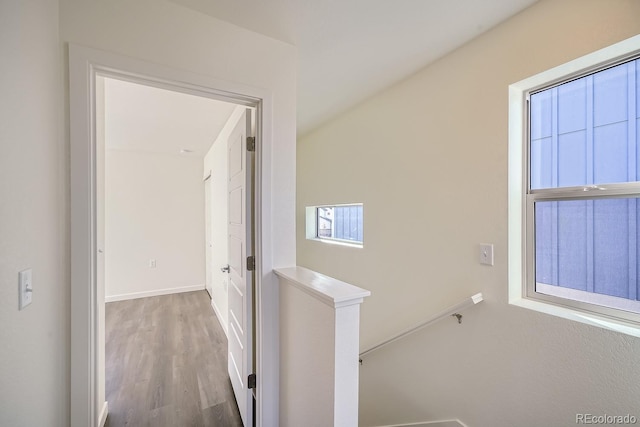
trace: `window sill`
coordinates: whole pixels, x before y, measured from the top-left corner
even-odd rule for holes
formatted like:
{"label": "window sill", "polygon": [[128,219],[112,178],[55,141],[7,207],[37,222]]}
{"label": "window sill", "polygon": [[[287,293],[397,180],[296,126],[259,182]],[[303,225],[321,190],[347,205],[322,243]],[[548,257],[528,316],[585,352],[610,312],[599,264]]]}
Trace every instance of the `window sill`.
{"label": "window sill", "polygon": [[349,247],[356,248],[363,248],[363,244],[359,243],[353,243],[349,242],[330,239],[314,238],[307,238],[307,240],[315,241],[333,245]]}
{"label": "window sill", "polygon": [[602,328],[640,338],[640,325],[613,319],[590,312],[585,312],[569,307],[556,305],[548,302],[544,302],[529,298],[519,297],[510,298],[509,304],[566,319]]}

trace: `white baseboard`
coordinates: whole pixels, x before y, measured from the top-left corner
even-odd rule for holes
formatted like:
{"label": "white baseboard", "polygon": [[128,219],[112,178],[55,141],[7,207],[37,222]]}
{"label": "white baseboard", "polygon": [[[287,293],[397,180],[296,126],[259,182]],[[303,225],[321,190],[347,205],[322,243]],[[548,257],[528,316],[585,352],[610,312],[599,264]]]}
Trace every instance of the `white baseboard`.
{"label": "white baseboard", "polygon": [[134,299],[141,298],[164,295],[186,292],[196,291],[205,289],[205,284],[199,284],[201,285],[196,285],[172,288],[168,288],[149,291],[131,293],[115,295],[105,296],[105,302],[111,302]]}
{"label": "white baseboard", "polygon": [[105,401],[102,408],[98,421],[98,427],[104,427],[108,414],[108,402]]}
{"label": "white baseboard", "polygon": [[228,333],[228,327],[226,323],[223,324],[222,319],[221,313],[219,309],[215,303],[215,301],[212,297],[211,302],[211,304],[214,311],[227,337],[227,339],[229,338]]}
{"label": "white baseboard", "polygon": [[386,425],[382,426],[376,426],[379,427],[468,427],[458,420],[443,420],[441,421],[436,421],[422,422],[403,424]]}

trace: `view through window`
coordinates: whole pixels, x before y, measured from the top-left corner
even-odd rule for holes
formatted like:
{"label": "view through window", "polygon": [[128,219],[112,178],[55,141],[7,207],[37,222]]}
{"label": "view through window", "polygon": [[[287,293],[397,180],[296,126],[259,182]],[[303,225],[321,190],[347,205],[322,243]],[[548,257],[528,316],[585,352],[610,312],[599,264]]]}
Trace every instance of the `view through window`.
{"label": "view through window", "polygon": [[530,94],[529,109],[529,178],[527,207],[533,231],[533,248],[529,268],[534,276],[532,285],[537,293],[633,312],[640,313],[639,264],[640,246],[640,145],[640,60],[631,60]]}
{"label": "view through window", "polygon": [[363,208],[362,204],[325,206],[316,208],[316,223],[317,229],[316,234],[317,238],[359,243],[363,243]]}

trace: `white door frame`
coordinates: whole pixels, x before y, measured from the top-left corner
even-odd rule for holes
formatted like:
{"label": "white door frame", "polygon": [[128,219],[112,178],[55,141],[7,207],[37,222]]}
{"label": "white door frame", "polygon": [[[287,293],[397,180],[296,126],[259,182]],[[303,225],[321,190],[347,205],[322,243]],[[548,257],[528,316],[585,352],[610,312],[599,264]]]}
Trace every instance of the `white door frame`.
{"label": "white door frame", "polygon": [[256,307],[257,406],[256,425],[262,427],[278,425],[279,379],[277,282],[272,272],[271,207],[271,165],[273,114],[271,93],[267,90],[221,80],[94,49],[69,44],[69,92],[71,175],[71,373],[71,427],[95,427],[103,402],[97,402],[99,377],[104,377],[104,366],[97,366],[98,306],[104,303],[104,295],[98,295],[96,284],[96,257],[97,253],[96,218],[96,143],[95,80],[97,75],[116,78],[256,108],[256,166],[255,205]]}
{"label": "white door frame", "polygon": [[213,287],[213,282],[212,243],[212,181],[211,172],[203,181],[205,196],[204,194],[205,204],[205,287],[211,299],[213,295],[212,289]]}

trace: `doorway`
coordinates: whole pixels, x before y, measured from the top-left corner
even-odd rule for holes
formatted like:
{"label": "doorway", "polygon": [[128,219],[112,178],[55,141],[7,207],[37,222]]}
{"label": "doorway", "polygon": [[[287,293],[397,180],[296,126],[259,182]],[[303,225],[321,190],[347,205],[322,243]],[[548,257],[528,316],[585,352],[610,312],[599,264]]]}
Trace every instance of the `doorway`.
{"label": "doorway", "polygon": [[[72,349],[71,372],[71,426],[98,425],[104,421],[108,408],[104,398],[104,352],[100,338],[104,336],[104,289],[98,289],[97,273],[96,160],[96,126],[95,87],[96,77],[100,75],[166,89],[227,101],[254,108],[256,112],[256,209],[256,264],[258,268],[270,268],[269,262],[264,262],[262,257],[264,240],[262,218],[263,202],[261,198],[262,176],[262,150],[264,143],[262,127],[265,108],[263,100],[270,96],[254,88],[240,88],[236,85],[209,79],[87,48],[70,46],[71,180],[72,251],[71,286],[72,291],[71,306],[72,325],[71,338]],[[263,416],[272,419],[277,410],[277,378],[277,343],[269,338],[277,336],[277,313],[274,308],[277,302],[270,293],[263,293],[260,284],[263,274],[255,274],[257,312],[257,375],[267,367],[273,370],[256,388],[257,425],[261,425]],[[265,387],[276,391],[272,397],[261,392]],[[266,318],[268,323],[264,329],[259,327]],[[269,400],[264,406],[263,395]]]}
{"label": "doorway", "polygon": [[[216,184],[227,183],[226,170],[215,170],[217,164],[226,164],[228,142],[223,131],[236,128],[239,119],[236,109],[245,117],[245,107],[207,98],[98,75],[96,80],[97,160],[98,177],[97,182],[97,205],[98,219],[104,211],[104,221],[98,220],[98,283],[102,278],[99,271],[105,271],[106,328],[105,333],[105,396],[109,406],[109,427],[122,425],[131,420],[169,426],[182,424],[186,418],[197,423],[215,420],[232,425],[238,411],[229,386],[229,376],[244,371],[242,365],[227,369],[227,357],[234,358],[234,346],[228,346],[218,333],[222,328],[202,327],[203,319],[226,326],[229,318],[234,321],[241,316],[228,305],[232,315],[215,318],[210,311],[202,311],[203,284],[212,268],[210,229],[212,211],[216,211],[216,218],[227,209],[228,194],[218,194],[214,201],[209,198],[211,176],[216,176]],[[213,307],[226,307],[228,298],[217,283]],[[223,239],[231,225],[219,224],[224,230],[217,230],[216,252],[222,252]],[[248,216],[249,204],[237,209],[242,223]],[[200,295],[195,300],[182,298],[185,292]],[[240,405],[243,419],[252,418],[246,408]],[[247,400],[241,390],[237,390],[235,401]],[[222,254],[220,265],[227,264],[226,255]],[[184,301],[193,302],[192,312]],[[120,319],[122,326],[118,328],[114,319]],[[245,341],[240,347],[252,349]],[[216,209],[208,209],[215,200]],[[178,376],[190,380],[178,381]]]}

